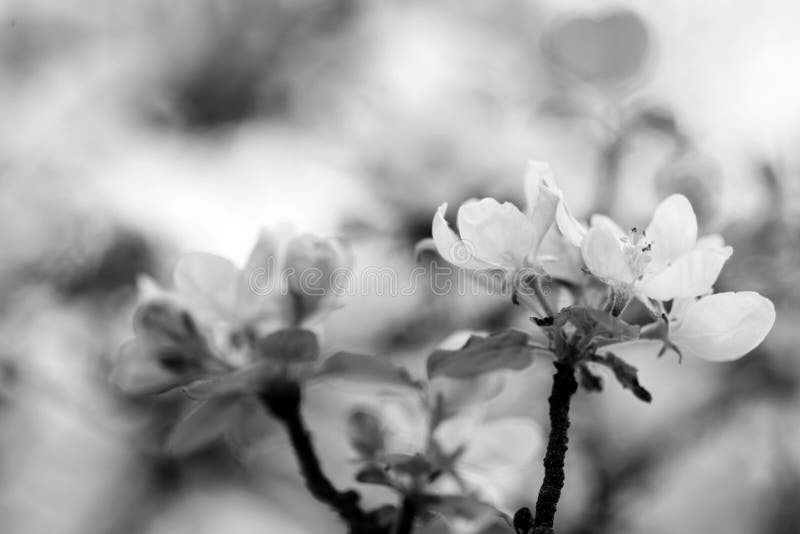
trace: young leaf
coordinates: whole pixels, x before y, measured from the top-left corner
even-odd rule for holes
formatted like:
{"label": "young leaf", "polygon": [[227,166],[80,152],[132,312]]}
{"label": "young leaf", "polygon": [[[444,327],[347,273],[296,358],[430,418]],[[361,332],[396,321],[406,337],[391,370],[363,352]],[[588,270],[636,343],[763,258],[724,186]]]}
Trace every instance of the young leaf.
{"label": "young leaf", "polygon": [[603,390],[603,382],[602,377],[595,374],[585,365],[579,365],[579,383],[586,391],[599,392]]}
{"label": "young leaf", "polygon": [[457,350],[437,350],[430,355],[427,362],[427,371],[430,378],[441,376],[464,379],[499,370],[520,370],[529,366],[533,360],[532,351],[528,344],[528,335],[515,329],[504,332],[486,337],[472,336],[462,348]]}
{"label": "young leaf", "polygon": [[252,365],[238,370],[197,380],[185,385],[182,389],[185,395],[193,399],[205,399],[238,393],[257,392],[265,386],[270,378],[275,373],[274,364],[264,361],[260,361]]}
{"label": "young leaf", "polygon": [[235,416],[240,406],[241,398],[237,396],[220,397],[196,403],[171,431],[166,441],[165,447],[168,452],[178,455],[187,454],[197,450],[223,435],[228,427],[231,419]]}
{"label": "young leaf", "polygon": [[409,374],[407,370],[395,365],[389,360],[361,354],[345,352],[338,352],[324,361],[318,370],[316,376],[323,379],[340,379],[363,383],[396,386],[419,390],[419,385]]}
{"label": "young leaf", "polygon": [[626,341],[638,339],[639,335],[639,327],[634,325],[630,325],[621,319],[601,310],[576,306],[571,306],[562,310],[560,314],[576,327],[581,332],[588,335],[609,338],[619,341]]}
{"label": "young leaf", "polygon": [[435,469],[429,460],[424,456],[420,454],[409,455],[409,454],[396,453],[385,456],[393,472],[409,476],[413,479],[423,477],[427,478]]}
{"label": "young leaf", "polygon": [[258,354],[265,358],[276,360],[287,363],[296,363],[315,360],[319,355],[320,349],[316,335],[311,331],[300,328],[289,328],[275,332],[258,341],[257,346]]}
{"label": "young leaf", "polygon": [[596,361],[605,365],[612,370],[619,383],[626,389],[630,389],[636,397],[645,402],[651,402],[652,396],[646,389],[639,384],[638,377],[638,370],[633,366],[611,353],[607,353],[604,358]]}
{"label": "young leaf", "polygon": [[146,395],[163,393],[179,386],[188,378],[174,373],[165,369],[158,359],[158,354],[149,346],[140,339],[133,339],[123,345],[110,378],[113,384],[129,395]]}
{"label": "young leaf", "polygon": [[395,488],[394,482],[384,468],[375,464],[368,464],[358,471],[355,476],[355,480],[360,483],[380,485],[388,487]]}

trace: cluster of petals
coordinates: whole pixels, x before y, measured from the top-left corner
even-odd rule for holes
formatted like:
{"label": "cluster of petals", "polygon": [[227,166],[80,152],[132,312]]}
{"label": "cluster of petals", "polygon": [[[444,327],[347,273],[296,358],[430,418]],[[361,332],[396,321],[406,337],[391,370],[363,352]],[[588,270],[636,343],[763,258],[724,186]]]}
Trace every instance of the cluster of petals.
{"label": "cluster of petals", "polygon": [[[528,207],[525,214],[509,203],[501,204],[490,198],[468,201],[459,208],[457,216],[458,233],[449,227],[444,217],[447,205],[440,206],[433,219],[432,234],[436,250],[447,261],[462,268],[474,270],[494,269],[512,273],[524,267],[536,266],[540,275],[549,273],[574,282],[578,275],[573,254],[564,246],[578,249],[585,270],[608,285],[624,303],[634,297],[659,314],[669,309],[666,322],[670,344],[679,351],[712,361],[737,359],[761,343],[771,329],[775,319],[775,308],[769,300],[754,292],[733,292],[713,295],[713,287],[733,251],[719,235],[699,237],[696,215],[688,199],[680,194],[671,195],[659,203],[647,228],[625,231],[606,215],[593,215],[588,229],[572,215],[547,163],[529,162],[525,180],[525,190]],[[558,257],[552,258],[541,244],[554,221],[559,233]]]}
{"label": "cluster of petals", "polygon": [[320,353],[314,325],[340,303],[330,285],[331,275],[337,269],[345,269],[351,265],[350,254],[340,241],[307,235],[278,236],[266,230],[261,233],[243,269],[224,258],[208,253],[190,253],[180,258],[173,272],[173,289],[164,290],[147,278],[140,282],[140,303],[134,315],[134,338],[122,346],[112,374],[112,381],[126,393],[136,395],[160,394],[178,388],[197,402],[174,431],[171,440],[177,449],[192,448],[215,436],[212,428],[224,433],[227,423],[236,420],[242,411],[261,411],[242,398],[251,398],[275,377],[290,377],[299,381],[310,374],[310,365]]}

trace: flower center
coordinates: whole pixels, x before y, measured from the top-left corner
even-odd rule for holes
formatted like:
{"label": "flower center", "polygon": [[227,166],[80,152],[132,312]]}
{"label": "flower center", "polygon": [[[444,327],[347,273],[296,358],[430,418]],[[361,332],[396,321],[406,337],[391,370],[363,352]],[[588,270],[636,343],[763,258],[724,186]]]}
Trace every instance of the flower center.
{"label": "flower center", "polygon": [[623,245],[623,252],[630,268],[634,275],[634,279],[638,281],[642,279],[649,264],[652,260],[651,253],[653,242],[647,239],[646,233],[643,231],[639,232],[636,227],[633,227],[628,235],[620,238]]}

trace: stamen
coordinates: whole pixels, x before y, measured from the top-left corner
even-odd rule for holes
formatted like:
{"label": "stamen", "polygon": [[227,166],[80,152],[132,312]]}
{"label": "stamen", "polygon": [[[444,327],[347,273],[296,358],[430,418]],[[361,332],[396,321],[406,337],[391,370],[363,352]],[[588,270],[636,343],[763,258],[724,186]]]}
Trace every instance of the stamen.
{"label": "stamen", "polygon": [[623,236],[620,239],[623,244],[623,251],[636,280],[642,280],[647,266],[652,260],[650,253],[652,250],[652,242],[648,241],[643,232],[640,235],[637,227],[632,227],[629,236]]}

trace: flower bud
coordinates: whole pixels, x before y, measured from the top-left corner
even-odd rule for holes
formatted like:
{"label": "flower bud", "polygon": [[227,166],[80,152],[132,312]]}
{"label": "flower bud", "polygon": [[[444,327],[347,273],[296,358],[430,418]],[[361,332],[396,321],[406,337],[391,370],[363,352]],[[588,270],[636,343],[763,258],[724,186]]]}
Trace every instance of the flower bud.
{"label": "flower bud", "polygon": [[342,290],[337,283],[337,278],[341,271],[351,265],[350,254],[343,242],[336,239],[325,239],[306,234],[295,237],[288,242],[286,253],[286,262],[288,290],[294,299],[296,307],[295,313],[298,323],[319,311],[324,300],[329,300]]}
{"label": "flower bud", "polygon": [[378,418],[372,413],[362,410],[355,410],[350,416],[348,420],[348,433],[351,446],[355,449],[362,459],[373,459],[384,450],[385,442],[384,430]]}
{"label": "flower bud", "polygon": [[195,341],[199,335],[195,321],[187,311],[182,309],[174,303],[164,298],[143,303],[137,310],[134,319],[134,329],[142,334],[150,337],[154,340],[172,344],[180,344]]}

